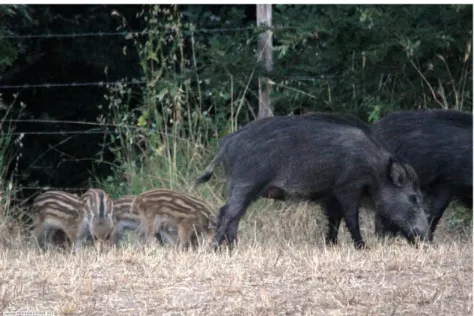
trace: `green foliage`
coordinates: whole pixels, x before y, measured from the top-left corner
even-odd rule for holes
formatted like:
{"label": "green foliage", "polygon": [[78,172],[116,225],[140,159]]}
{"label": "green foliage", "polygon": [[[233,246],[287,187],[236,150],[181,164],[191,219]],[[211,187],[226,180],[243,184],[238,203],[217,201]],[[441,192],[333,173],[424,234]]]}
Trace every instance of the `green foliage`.
{"label": "green foliage", "polygon": [[[185,40],[181,13],[178,12],[176,6],[153,6],[139,12],[139,16],[147,22],[145,29],[149,34],[143,39],[138,33],[127,36],[134,44],[137,50],[143,75],[141,79],[149,82],[140,90],[141,102],[132,115],[128,109],[129,104],[121,101],[127,96],[131,96],[132,90],[128,86],[112,89],[107,97],[112,121],[118,123],[122,136],[115,139],[111,145],[117,159],[117,172],[125,176],[127,180],[126,184],[109,177],[105,184],[112,191],[127,193],[138,193],[153,187],[162,187],[173,188],[177,186],[186,186],[204,162],[202,155],[212,143],[211,139],[218,129],[209,116],[209,109],[204,109],[200,99],[203,92],[198,84],[192,84],[190,77],[196,75],[196,64],[193,60],[194,52],[193,42]],[[187,54],[184,49],[189,49]]]}
{"label": "green foliage", "polygon": [[459,231],[468,227],[471,228],[472,226],[473,215],[472,208],[467,208],[457,202],[453,202],[450,206],[451,206],[451,211],[446,211],[446,216],[448,219],[447,224],[448,222],[448,228],[454,231]]}
{"label": "green foliage", "polygon": [[[350,112],[364,119],[373,114],[375,108],[382,115],[395,110],[438,107],[472,110],[472,55],[471,50],[472,28],[472,6],[433,5],[387,6],[380,5],[308,6],[278,5],[274,12],[274,24],[289,24],[298,20],[299,27],[291,31],[275,32],[276,63],[272,79],[277,82],[277,92],[272,97],[279,112],[288,112],[288,104],[294,103],[298,106],[305,106],[315,110]],[[303,82],[285,79],[293,74],[311,77],[311,81]],[[302,94],[296,95],[294,88],[305,91],[311,99]]]}
{"label": "green foliage", "polygon": [[[0,24],[0,34],[6,35],[10,35],[14,34],[14,28],[18,29],[22,25],[31,23],[31,18],[29,15],[29,11],[26,5],[0,5],[0,20],[2,21]],[[0,39],[0,71],[4,71],[6,67],[11,66],[18,57],[18,50],[22,48],[20,44],[15,45],[11,40]]]}

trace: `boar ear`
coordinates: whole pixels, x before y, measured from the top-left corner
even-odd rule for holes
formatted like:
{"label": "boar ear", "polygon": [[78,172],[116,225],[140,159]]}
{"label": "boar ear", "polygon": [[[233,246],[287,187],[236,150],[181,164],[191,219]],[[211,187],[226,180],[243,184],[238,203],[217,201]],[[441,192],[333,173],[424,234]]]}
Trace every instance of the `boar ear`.
{"label": "boar ear", "polygon": [[403,165],[407,173],[407,177],[412,181],[418,186],[419,184],[419,179],[416,172],[412,166],[408,164],[405,164]]}
{"label": "boar ear", "polygon": [[405,184],[407,175],[403,165],[396,161],[391,158],[390,157],[389,164],[389,176],[393,184],[398,187],[402,187]]}

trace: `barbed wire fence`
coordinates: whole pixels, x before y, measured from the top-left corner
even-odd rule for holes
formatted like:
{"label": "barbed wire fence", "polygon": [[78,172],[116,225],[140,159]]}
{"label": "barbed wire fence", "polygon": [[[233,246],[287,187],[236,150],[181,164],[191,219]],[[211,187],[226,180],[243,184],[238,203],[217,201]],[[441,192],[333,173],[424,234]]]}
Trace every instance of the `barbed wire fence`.
{"label": "barbed wire fence", "polygon": [[[35,131],[13,132],[2,133],[3,136],[50,135],[66,136],[71,135],[77,135],[120,134],[119,128],[126,128],[132,130],[139,130],[161,134],[165,133],[152,129],[148,129],[132,125],[120,124],[102,123],[87,121],[55,120],[53,119],[5,119],[1,122],[16,124],[21,123],[64,124],[88,126],[94,126],[95,128],[85,130],[65,131]],[[104,81],[76,82],[58,82],[36,83],[32,82],[17,84],[2,84],[0,78],[0,94],[4,91],[31,89],[38,89],[86,87],[93,87],[132,86],[146,85],[149,82],[142,80],[126,80]],[[54,40],[84,38],[124,37],[151,35],[159,31],[122,31],[120,32],[96,32],[62,33],[22,34],[0,34],[0,40],[14,40],[43,39]],[[243,32],[250,31],[261,32],[267,29],[276,30],[295,30],[300,27],[294,26],[284,26],[258,27],[217,28],[205,28],[190,30],[182,30],[183,34],[189,36],[198,33],[214,33]],[[314,82],[320,80],[327,80],[333,78],[346,77],[339,75],[323,75],[312,76],[302,75],[286,76],[279,79],[291,81],[303,81]],[[42,191],[51,190],[58,190],[74,192],[79,192],[87,190],[89,188],[69,187],[35,186],[26,185],[22,185],[17,188],[24,190]],[[177,32],[172,30],[162,30],[160,32],[169,33]],[[184,141],[190,141],[183,138],[179,138]]]}
{"label": "barbed wire fence", "polygon": [[[40,39],[55,38],[59,39],[68,38],[91,37],[103,37],[124,36],[122,37],[131,36],[144,35],[167,34],[172,34],[176,33],[176,30],[168,29],[162,28],[164,29],[158,31],[152,30],[106,32],[90,32],[68,33],[52,33],[30,34],[0,34],[0,39]],[[252,31],[261,32],[269,29],[273,31],[278,30],[292,30],[303,29],[298,26],[283,26],[273,25],[275,26],[263,27],[254,26],[226,28],[202,28],[189,30],[183,29],[179,31],[185,35],[189,36],[198,33],[220,33],[235,32]]]}
{"label": "barbed wire fence", "polygon": [[[0,34],[0,39],[10,40],[31,39],[60,39],[88,37],[111,37],[120,36],[124,37],[132,35],[147,35],[158,34],[159,31],[145,30],[143,31],[102,32],[61,33],[25,34]],[[118,85],[140,85],[147,84],[147,81],[135,80],[128,81],[119,80],[108,82],[104,81],[88,82],[51,83],[27,83],[15,85],[4,85],[0,84],[0,90],[15,89],[42,88],[80,87],[95,86],[104,87]],[[195,33],[218,33],[252,31],[261,32],[271,28],[272,31],[279,30],[296,30],[302,28],[297,26],[283,26],[261,27],[256,27],[215,28],[205,28],[190,30],[182,30],[182,33],[189,36]],[[282,79],[300,81],[308,81],[321,80],[333,77],[343,77],[339,75],[323,75],[313,76],[287,76]],[[164,29],[161,33],[166,33],[173,34],[176,30],[168,30]]]}

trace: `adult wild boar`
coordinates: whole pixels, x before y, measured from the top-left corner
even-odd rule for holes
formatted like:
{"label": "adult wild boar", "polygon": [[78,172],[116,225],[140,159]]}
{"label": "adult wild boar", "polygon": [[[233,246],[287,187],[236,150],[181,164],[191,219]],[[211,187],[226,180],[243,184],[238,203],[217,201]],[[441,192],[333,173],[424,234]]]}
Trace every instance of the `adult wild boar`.
{"label": "adult wild boar", "polygon": [[[432,240],[435,229],[446,208],[453,199],[457,199],[472,209],[472,158],[473,135],[472,124],[473,117],[471,113],[449,110],[426,110],[422,111],[404,111],[392,113],[375,123],[372,127],[375,136],[387,146],[396,155],[407,161],[415,170],[420,182],[420,188],[424,197],[425,207],[430,225],[429,239]],[[389,234],[395,234],[399,231],[396,226],[391,224],[389,220],[379,213],[376,217],[376,232],[380,237]]]}
{"label": "adult wild boar", "polygon": [[225,205],[220,208],[212,247],[216,248],[226,239],[229,244],[236,242],[239,221],[246,211],[251,202],[263,196],[282,200],[293,199],[310,200],[321,204],[329,221],[326,243],[337,243],[337,235],[341,219],[344,218],[356,248],[363,248],[365,244],[360,232],[358,214],[359,207],[363,196],[369,196],[377,211],[393,221],[411,242],[417,234],[423,238],[428,229],[428,223],[421,205],[421,194],[418,189],[416,175],[411,167],[401,163],[370,135],[370,129],[365,123],[349,115],[313,114],[302,116],[284,116],[260,119],[250,123],[223,138],[216,156],[201,176],[196,181],[196,185],[208,181],[211,177],[216,166],[222,162],[229,177],[228,186],[228,198]]}

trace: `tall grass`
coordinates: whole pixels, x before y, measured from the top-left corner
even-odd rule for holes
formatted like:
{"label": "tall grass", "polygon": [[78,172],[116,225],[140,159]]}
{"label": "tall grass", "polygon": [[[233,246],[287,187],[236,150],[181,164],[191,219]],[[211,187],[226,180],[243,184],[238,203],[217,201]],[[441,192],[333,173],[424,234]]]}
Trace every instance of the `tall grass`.
{"label": "tall grass", "polygon": [[17,193],[14,176],[18,169],[18,163],[21,156],[21,152],[23,135],[19,135],[13,134],[15,129],[13,123],[14,119],[20,115],[25,105],[21,103],[19,109],[16,104],[16,96],[13,102],[9,105],[4,104],[0,94],[0,97],[0,163],[0,244],[10,244],[12,240],[12,236],[19,236],[23,229],[23,224],[27,215],[23,210],[20,203],[17,203],[16,198]]}
{"label": "tall grass", "polygon": [[[113,139],[109,147],[115,154],[115,176],[99,180],[100,184],[114,197],[126,194],[137,194],[152,188],[166,188],[190,193],[195,176],[202,172],[216,150],[219,138],[237,128],[237,118],[243,118],[243,107],[247,103],[248,84],[239,90],[240,96],[236,99],[230,98],[229,107],[223,111],[220,96],[205,99],[211,100],[211,104],[204,104],[199,77],[199,68],[195,50],[196,41],[192,35],[190,41],[184,39],[180,13],[175,9],[164,9],[159,6],[151,6],[148,11],[142,13],[148,22],[147,29],[151,35],[144,41],[130,35],[140,59],[140,65],[144,79],[149,83],[138,92],[127,85],[110,87],[106,99],[111,114],[109,118],[116,126],[121,136]],[[220,192],[222,184],[218,182],[216,187],[210,190],[204,185],[198,194],[207,199],[218,198],[213,192]],[[172,33],[163,30],[158,21],[168,20],[167,27],[176,31]],[[234,86],[232,76],[229,75],[229,91],[238,90]],[[123,19],[123,27],[127,28],[127,23]],[[138,98],[138,105],[132,106]]]}

